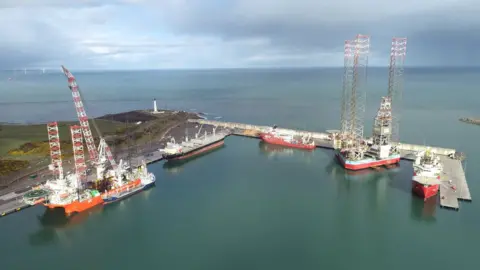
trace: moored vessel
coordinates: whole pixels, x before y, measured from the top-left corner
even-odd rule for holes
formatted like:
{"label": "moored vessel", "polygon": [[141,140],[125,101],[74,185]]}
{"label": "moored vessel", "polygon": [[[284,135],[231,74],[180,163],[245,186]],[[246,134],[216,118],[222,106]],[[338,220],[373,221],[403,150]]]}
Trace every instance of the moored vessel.
{"label": "moored vessel", "polygon": [[[148,172],[144,160],[140,166],[132,170],[121,161],[117,164],[109,147],[93,118],[92,121],[99,139],[98,149],[89,125],[89,120],[86,114],[79,88],[74,77],[66,68],[62,66],[63,71],[68,80],[68,84],[71,91],[80,125],[70,127],[73,150],[75,173],[70,173],[64,178],[60,148],[60,141],[57,122],[47,124],[52,163],[50,167],[53,172],[54,179],[46,183],[38,189],[29,193],[24,199],[33,205],[43,200],[45,206],[49,208],[63,208],[67,216],[77,212],[82,212],[98,205],[104,204],[104,199],[108,202],[112,202],[153,186],[155,181],[155,176]],[[88,181],[94,179],[94,175],[87,175],[87,167],[84,152],[84,143],[86,144],[91,164],[96,168],[96,177],[96,181]],[[91,188],[92,184],[97,187]]]}
{"label": "moored vessel", "polygon": [[201,127],[193,139],[189,139],[187,136],[184,141],[180,143],[176,143],[174,138],[172,138],[172,141],[167,143],[165,148],[160,150],[164,159],[168,161],[174,161],[185,160],[208,152],[218,148],[224,145],[224,140],[228,133],[220,132],[222,133],[216,133],[214,128],[213,133],[209,134],[205,131],[205,133],[203,136],[199,136],[201,129]]}
{"label": "moored vessel", "polygon": [[311,135],[304,136],[298,139],[292,134],[282,134],[277,130],[277,126],[273,126],[268,132],[262,133],[259,135],[261,140],[267,143],[279,145],[287,147],[302,149],[308,150],[312,150],[316,148],[316,146],[311,136]]}
{"label": "moored vessel", "polygon": [[49,208],[64,208],[65,214],[68,216],[75,213],[79,213],[92,208],[99,205],[102,205],[104,201],[103,200],[99,191],[92,189],[83,189],[85,190],[80,190],[76,193],[69,193],[63,196],[59,194],[55,194],[48,197],[48,201],[44,205]]}
{"label": "moored vessel", "polygon": [[143,160],[141,165],[131,170],[129,166],[123,166],[122,161],[119,167],[121,171],[121,177],[116,177],[112,187],[110,190],[105,191],[102,195],[105,204],[107,204],[124,199],[130,196],[154,186],[156,179],[153,173],[148,172],[147,166]]}
{"label": "moored vessel", "polygon": [[397,147],[391,143],[392,118],[391,105],[391,97],[382,97],[381,104],[374,121],[373,130],[373,135],[371,141],[365,140],[359,140],[356,138],[344,141],[345,146],[336,150],[336,157],[345,169],[352,170],[358,170],[377,167],[380,166],[388,166],[399,163],[401,158],[400,153]]}
{"label": "moored vessel", "polygon": [[378,158],[374,156],[367,156],[366,154],[360,159],[350,159],[348,156],[348,152],[346,151],[337,150],[336,153],[337,158],[344,168],[350,170],[359,170],[377,167],[380,166],[387,166],[399,163],[400,159],[400,154],[392,154],[384,158]]}
{"label": "moored vessel", "polygon": [[431,151],[427,149],[426,151],[419,152],[413,166],[412,191],[419,196],[425,200],[436,195],[439,190],[439,186],[441,183],[441,174],[443,170],[443,167],[440,161],[440,158]]}

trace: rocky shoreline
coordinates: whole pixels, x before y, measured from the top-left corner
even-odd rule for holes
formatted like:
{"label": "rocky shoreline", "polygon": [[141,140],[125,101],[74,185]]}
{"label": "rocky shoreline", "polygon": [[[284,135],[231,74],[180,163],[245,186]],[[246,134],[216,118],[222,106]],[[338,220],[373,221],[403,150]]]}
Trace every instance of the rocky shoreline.
{"label": "rocky shoreline", "polygon": [[459,121],[470,124],[479,125],[480,125],[480,119],[465,117],[461,118],[460,117]]}

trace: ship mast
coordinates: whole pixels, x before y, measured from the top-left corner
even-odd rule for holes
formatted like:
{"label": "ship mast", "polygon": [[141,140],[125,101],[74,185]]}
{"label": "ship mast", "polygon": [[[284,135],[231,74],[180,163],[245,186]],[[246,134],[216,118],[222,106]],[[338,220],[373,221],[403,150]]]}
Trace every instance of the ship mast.
{"label": "ship mast", "polygon": [[197,133],[195,135],[196,140],[197,139],[203,126],[203,124],[201,124],[199,129]]}

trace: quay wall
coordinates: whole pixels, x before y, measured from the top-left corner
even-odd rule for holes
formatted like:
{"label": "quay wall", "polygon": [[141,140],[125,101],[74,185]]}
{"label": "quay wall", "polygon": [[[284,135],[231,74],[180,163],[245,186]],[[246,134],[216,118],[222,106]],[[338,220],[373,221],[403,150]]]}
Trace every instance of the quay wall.
{"label": "quay wall", "polygon": [[[237,129],[249,131],[244,134],[239,134],[241,135],[255,137],[255,135],[250,131],[262,132],[266,132],[271,128],[270,126],[254,125],[249,124],[241,123],[218,121],[202,119],[189,119],[188,121],[200,124],[216,126],[233,129]],[[456,153],[455,149],[412,144],[400,143],[395,143],[396,146],[401,150],[408,153],[413,153],[423,151],[429,149],[439,155],[443,155],[448,156]],[[299,130],[281,128],[277,128],[277,130],[283,133],[302,136],[303,135],[311,134],[311,135],[316,141],[320,141],[327,146],[326,141],[330,140],[328,133],[324,132],[314,132]]]}

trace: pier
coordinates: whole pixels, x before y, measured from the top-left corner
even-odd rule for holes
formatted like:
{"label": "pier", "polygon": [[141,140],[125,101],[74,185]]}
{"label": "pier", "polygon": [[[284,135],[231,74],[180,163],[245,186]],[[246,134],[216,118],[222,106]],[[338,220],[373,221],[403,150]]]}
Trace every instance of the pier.
{"label": "pier", "polygon": [[[23,195],[32,189],[30,186],[29,188],[25,188],[20,191],[13,191],[6,194],[0,196],[0,217],[3,217],[9,214],[15,213],[21,210],[31,207],[31,205],[26,204],[23,200]],[[131,167],[140,166],[142,161],[145,161],[146,164],[151,164],[163,160],[162,153],[157,149],[146,151],[131,159]],[[94,171],[87,176],[87,181],[95,181],[96,175]],[[224,138],[231,134],[224,133]],[[118,158],[125,158],[123,155]],[[41,182],[38,184],[42,184],[46,182]]]}
{"label": "pier", "polygon": [[14,213],[27,208],[31,206],[29,205],[24,203],[23,200],[23,195],[31,189],[27,189],[29,190],[23,190],[20,192],[11,192],[0,196],[0,217],[2,217],[12,213]]}
{"label": "pier", "polygon": [[[14,191],[0,196],[0,217],[3,217],[9,214],[11,214],[30,207],[33,206],[26,204],[23,200],[23,195],[27,192],[33,188],[29,188],[27,189],[23,189],[22,192]],[[131,162],[132,166],[140,166],[143,159],[147,165],[148,164],[160,161],[163,159],[162,155],[160,151],[157,150],[152,152],[148,153],[132,158]],[[95,171],[87,176],[89,181],[93,181],[96,178]],[[44,182],[38,183],[43,184]]]}
{"label": "pier", "polygon": [[[455,149],[429,146],[400,143],[395,143],[401,154],[401,159],[412,161],[416,158],[416,153],[429,149],[439,155],[443,165],[444,171],[441,179],[440,192],[440,206],[448,209],[459,210],[459,201],[471,201],[472,199],[461,160],[454,157],[458,154]],[[258,138],[260,133],[268,131],[271,126],[253,125],[241,123],[216,121],[203,119],[189,119],[188,122],[203,125],[219,127],[232,131],[224,136],[234,135]],[[31,206],[24,203],[22,199],[24,194],[32,188],[28,188],[21,191],[14,191],[0,196],[0,217],[17,212]],[[311,135],[318,147],[329,149],[334,149],[330,134],[326,132],[314,132],[282,128],[276,128],[281,132],[297,136]],[[162,154],[158,149],[150,150],[139,154],[131,160],[132,166],[139,166],[143,160],[148,164],[163,160]],[[88,180],[92,181],[96,177],[94,173],[88,174]]]}
{"label": "pier", "polygon": [[[440,186],[440,206],[448,209],[459,210],[459,200],[468,201],[472,200],[461,159],[457,158],[458,153],[455,149],[402,143],[394,143],[400,151],[402,159],[412,161],[416,158],[416,153],[429,149],[439,155],[444,168],[443,174],[441,178],[442,182]],[[271,127],[260,125],[253,125],[241,123],[216,121],[203,119],[188,119],[189,122],[220,127],[232,130],[233,135],[243,136],[255,138],[259,138],[259,133],[268,131]],[[277,128],[277,130],[283,133],[299,136],[310,134],[318,147],[329,149],[334,149],[332,141],[328,132],[312,132],[300,130]]]}
{"label": "pier", "polygon": [[456,210],[460,209],[459,208],[459,200],[468,201],[472,200],[470,192],[462,164],[460,160],[454,159],[444,156],[440,156],[440,159],[443,165],[444,169],[444,174],[442,178],[442,183],[440,186],[440,205],[445,208]]}

